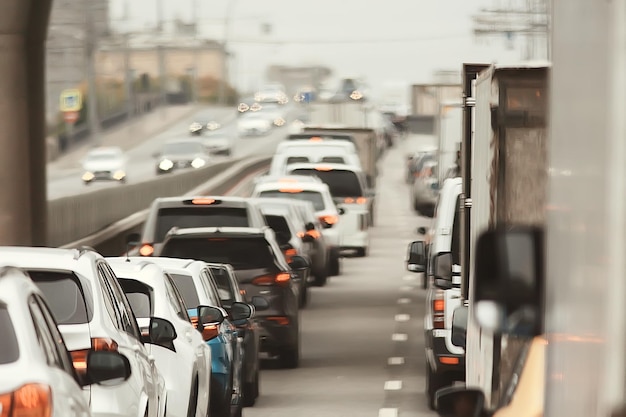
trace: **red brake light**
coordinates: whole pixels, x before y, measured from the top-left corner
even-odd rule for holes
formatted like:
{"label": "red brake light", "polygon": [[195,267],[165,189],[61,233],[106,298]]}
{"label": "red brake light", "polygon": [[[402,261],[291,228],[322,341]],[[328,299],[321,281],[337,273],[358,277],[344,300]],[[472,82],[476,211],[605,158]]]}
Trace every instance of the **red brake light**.
{"label": "red brake light", "polygon": [[324,166],[317,166],[316,165],[315,170],[320,171],[332,171],[332,167]]}
{"label": "red brake light", "polygon": [[0,417],[9,417],[9,413],[11,409],[12,403],[12,393],[9,393],[5,394],[0,394]]}
{"label": "red brake light", "polygon": [[106,338],[91,338],[91,349],[76,350],[70,352],[75,370],[80,374],[84,374],[86,370],[87,366],[87,356],[90,350],[101,351],[118,351],[118,344],[114,340]]}
{"label": "red brake light", "polygon": [[363,197],[359,197],[356,199],[356,203],[359,204],[366,204],[367,202],[367,198]]}
{"label": "red brake light", "polygon": [[291,262],[291,259],[294,255],[295,257],[298,253],[296,249],[292,248],[288,249],[287,248],[284,252],[284,255],[288,263]]}
{"label": "red brake light", "polygon": [[320,137],[312,137],[309,139],[310,141],[319,142],[324,140]]}
{"label": "red brake light", "polygon": [[355,201],[355,199],[350,197],[346,197],[344,200],[345,203],[348,204],[353,204]]}
{"label": "red brake light", "polygon": [[139,252],[141,256],[145,256],[146,257],[151,256],[154,252],[154,247],[150,244],[143,244],[140,249]]}
{"label": "red brake light", "polygon": [[[22,386],[11,394],[7,394],[0,396],[0,403],[2,406],[1,417],[50,417],[52,410],[52,401],[51,390],[48,385],[33,383]],[[4,406],[7,401],[8,405]]]}
{"label": "red brake light", "polygon": [[293,188],[295,189],[279,189],[278,191],[282,193],[298,193],[303,192],[303,189],[297,189]]}
{"label": "red brake light", "polygon": [[320,217],[320,221],[330,225],[333,225],[337,223],[339,219],[338,216],[334,215],[326,215]]}
{"label": "red brake light", "polygon": [[435,297],[432,302],[433,314],[433,328],[440,329],[445,328],[445,314],[444,316],[445,304],[444,293],[442,290],[438,290],[435,295]]}
{"label": "red brake light", "polygon": [[257,277],[252,280],[252,284],[262,286],[276,285],[285,286],[289,284],[291,278],[289,273],[279,273],[275,275],[265,275]]}
{"label": "red brake light", "polygon": [[190,202],[195,205],[211,205],[216,203],[216,201],[215,199],[207,198],[198,198],[190,200],[192,201]]}
{"label": "red brake light", "polygon": [[265,318],[270,321],[273,321],[280,325],[288,325],[289,323],[289,318],[284,316],[272,316]]}

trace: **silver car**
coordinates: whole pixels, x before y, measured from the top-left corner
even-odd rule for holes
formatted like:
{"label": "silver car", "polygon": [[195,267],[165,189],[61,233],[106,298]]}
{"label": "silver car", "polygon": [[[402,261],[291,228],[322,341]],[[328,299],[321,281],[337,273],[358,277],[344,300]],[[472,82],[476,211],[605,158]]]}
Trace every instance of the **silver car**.
{"label": "silver car", "polygon": [[87,185],[95,181],[116,181],[120,183],[126,182],[127,174],[126,166],[127,162],[127,158],[121,148],[117,147],[101,147],[90,150],[82,161],[83,174],[82,177],[83,182]]}

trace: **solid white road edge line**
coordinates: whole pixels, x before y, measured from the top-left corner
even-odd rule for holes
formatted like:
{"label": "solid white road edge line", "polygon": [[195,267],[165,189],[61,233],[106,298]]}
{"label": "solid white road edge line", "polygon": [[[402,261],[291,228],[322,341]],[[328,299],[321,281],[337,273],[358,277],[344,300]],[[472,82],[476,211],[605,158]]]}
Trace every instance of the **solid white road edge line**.
{"label": "solid white road edge line", "polygon": [[384,390],[388,390],[386,391],[393,390],[398,390],[402,389],[402,381],[400,380],[389,380],[391,381],[386,381],[384,385]]}

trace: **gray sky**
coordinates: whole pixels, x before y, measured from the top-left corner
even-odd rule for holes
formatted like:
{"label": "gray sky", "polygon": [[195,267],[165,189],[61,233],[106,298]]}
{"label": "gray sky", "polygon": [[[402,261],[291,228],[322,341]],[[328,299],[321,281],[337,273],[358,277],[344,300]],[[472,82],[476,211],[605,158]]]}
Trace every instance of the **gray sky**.
{"label": "gray sky", "polygon": [[[232,79],[241,89],[250,89],[262,82],[265,68],[272,64],[292,65],[321,64],[332,68],[336,75],[361,75],[375,88],[385,81],[394,80],[410,83],[431,81],[433,71],[440,69],[460,70],[462,62],[518,61],[521,56],[520,49],[507,50],[504,39],[478,40],[472,34],[472,16],[483,7],[494,6],[495,0],[367,0],[122,0],[110,0],[113,25],[134,30],[152,26],[156,23],[158,1],[162,2],[164,19],[170,21],[177,18],[189,21],[193,15],[194,1],[197,5],[197,15],[204,36],[220,40],[224,38],[224,25],[228,2],[232,2],[229,44],[235,55],[232,65]],[[271,33],[263,34],[262,24],[271,24]],[[521,39],[514,44],[521,45]]]}

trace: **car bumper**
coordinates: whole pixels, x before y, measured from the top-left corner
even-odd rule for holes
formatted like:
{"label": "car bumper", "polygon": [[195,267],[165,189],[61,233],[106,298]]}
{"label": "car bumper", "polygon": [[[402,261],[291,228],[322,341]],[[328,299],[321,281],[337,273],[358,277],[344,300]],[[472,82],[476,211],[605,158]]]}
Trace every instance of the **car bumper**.
{"label": "car bumper", "polygon": [[259,317],[260,333],[260,351],[265,353],[276,354],[280,353],[281,350],[297,346],[298,342],[298,329],[297,318],[293,317],[289,317],[289,324],[287,325],[279,324],[278,322]]}
{"label": "car bumper", "polygon": [[465,380],[465,354],[456,354],[449,351],[446,345],[445,337],[435,337],[435,332],[439,329],[427,329],[425,332],[425,347],[427,359],[432,370],[436,373],[454,374],[458,380]]}

